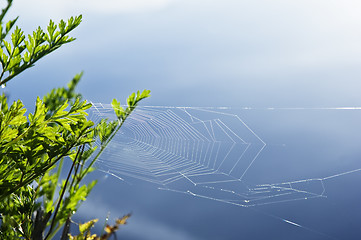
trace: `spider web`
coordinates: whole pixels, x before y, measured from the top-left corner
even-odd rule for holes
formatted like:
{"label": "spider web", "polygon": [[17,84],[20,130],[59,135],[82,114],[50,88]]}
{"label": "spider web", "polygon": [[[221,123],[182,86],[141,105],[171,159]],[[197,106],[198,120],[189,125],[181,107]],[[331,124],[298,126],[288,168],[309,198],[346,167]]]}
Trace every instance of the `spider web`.
{"label": "spider web", "polygon": [[[262,153],[267,144],[237,115],[231,113],[225,108],[160,107],[137,107],[124,124],[97,161],[96,165],[99,170],[123,180],[137,179],[155,184],[159,189],[187,194],[193,196],[246,207],[305,199],[324,197],[325,190],[324,180],[332,177],[275,183],[258,184],[254,185],[247,182],[247,174]],[[93,107],[89,110],[91,120],[98,123],[102,118],[115,119],[115,115],[111,105],[93,103]]]}

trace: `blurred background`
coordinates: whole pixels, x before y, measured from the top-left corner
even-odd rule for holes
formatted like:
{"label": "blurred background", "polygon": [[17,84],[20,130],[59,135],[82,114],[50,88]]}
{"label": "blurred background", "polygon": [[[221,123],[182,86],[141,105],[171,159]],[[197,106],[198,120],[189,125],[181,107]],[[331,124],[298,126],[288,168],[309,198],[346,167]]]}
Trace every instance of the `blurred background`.
{"label": "blurred background", "polygon": [[[211,107],[230,106],[268,145],[249,171],[248,180],[255,183],[273,183],[331,176],[360,168],[360,110],[313,110],[308,108],[360,107],[361,45],[361,2],[352,0],[289,1],[279,0],[272,1],[258,0],[254,1],[234,0],[215,1],[195,0],[32,0],[16,0],[8,17],[20,16],[17,24],[28,34],[38,26],[45,28],[51,18],[56,22],[83,13],[83,23],[71,34],[78,39],[52,54],[9,84],[5,90],[12,100],[21,98],[29,109],[33,109],[36,96],[42,96],[55,87],[63,86],[77,73],[85,71],[78,89],[86,99],[95,102],[109,103],[115,97],[123,102],[130,93],[137,90],[150,89],[153,97],[144,101],[143,105]],[[244,208],[159,190],[147,184],[129,184],[97,171],[92,177],[101,179],[90,197],[81,208],[76,220],[81,221],[96,217],[103,220],[110,211],[110,220],[132,211],[129,224],[118,232],[119,239],[351,239],[359,239],[361,222],[360,209],[361,192],[358,188],[361,177],[361,173],[355,172],[325,181],[327,198],[281,203],[252,208]],[[282,110],[277,108],[300,108],[309,110]],[[303,227],[286,223],[283,218],[296,223]],[[242,110],[242,107],[251,107],[259,110]],[[279,110],[265,110],[271,107]]]}

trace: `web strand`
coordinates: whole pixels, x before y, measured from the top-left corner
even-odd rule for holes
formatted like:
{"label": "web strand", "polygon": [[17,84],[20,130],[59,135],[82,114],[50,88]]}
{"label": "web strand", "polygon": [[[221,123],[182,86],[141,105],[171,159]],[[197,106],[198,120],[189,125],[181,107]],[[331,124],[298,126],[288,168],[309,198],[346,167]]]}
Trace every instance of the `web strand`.
{"label": "web strand", "polygon": [[[258,185],[249,184],[245,180],[248,172],[266,147],[266,142],[237,115],[229,112],[229,108],[154,107],[148,106],[144,107],[138,107],[126,121],[107,149],[96,163],[99,169],[121,179],[128,178],[133,178],[159,185],[159,189],[172,191],[240,206],[247,207],[291,201],[325,197],[325,190],[324,181],[338,175],[322,178],[301,180],[292,182],[270,183]],[[90,111],[92,121],[97,122],[104,118],[115,119],[111,105],[93,103],[93,106]]]}

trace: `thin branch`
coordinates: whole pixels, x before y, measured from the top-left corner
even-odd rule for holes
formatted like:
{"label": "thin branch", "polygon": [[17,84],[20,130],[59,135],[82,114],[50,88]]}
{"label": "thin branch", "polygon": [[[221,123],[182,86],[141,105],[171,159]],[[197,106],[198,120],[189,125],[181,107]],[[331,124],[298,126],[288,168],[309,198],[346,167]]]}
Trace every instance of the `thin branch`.
{"label": "thin branch", "polygon": [[82,154],[84,150],[84,145],[82,145],[78,150],[75,158],[72,164],[71,169],[70,169],[65,183],[58,201],[53,217],[50,228],[48,232],[48,233],[44,239],[45,240],[49,237],[55,225],[55,222],[58,211],[60,207],[60,204],[62,200],[66,190],[66,187],[68,183],[72,172],[75,164],[77,162],[78,158],[79,155],[83,155]]}

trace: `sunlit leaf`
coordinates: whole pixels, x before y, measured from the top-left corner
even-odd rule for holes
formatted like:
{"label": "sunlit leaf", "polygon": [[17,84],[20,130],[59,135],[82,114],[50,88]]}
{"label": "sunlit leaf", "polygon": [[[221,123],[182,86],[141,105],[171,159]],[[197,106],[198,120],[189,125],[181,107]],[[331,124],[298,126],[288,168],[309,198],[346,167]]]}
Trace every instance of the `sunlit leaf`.
{"label": "sunlit leaf", "polygon": [[99,219],[94,219],[92,220],[91,220],[85,223],[81,224],[79,224],[79,230],[81,234],[83,234],[91,229],[98,220]]}
{"label": "sunlit leaf", "polygon": [[116,220],[116,224],[123,225],[127,223],[127,221],[131,216],[131,214],[126,214],[128,215],[124,215],[123,217]]}

